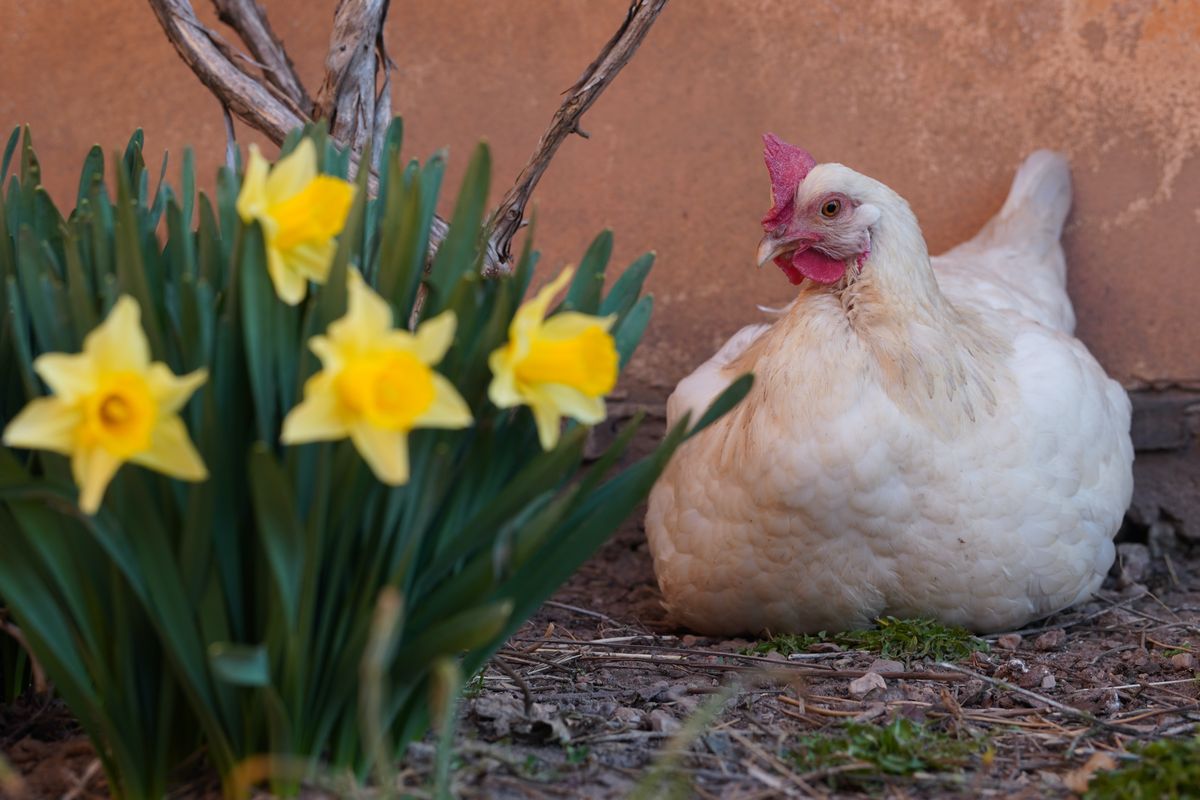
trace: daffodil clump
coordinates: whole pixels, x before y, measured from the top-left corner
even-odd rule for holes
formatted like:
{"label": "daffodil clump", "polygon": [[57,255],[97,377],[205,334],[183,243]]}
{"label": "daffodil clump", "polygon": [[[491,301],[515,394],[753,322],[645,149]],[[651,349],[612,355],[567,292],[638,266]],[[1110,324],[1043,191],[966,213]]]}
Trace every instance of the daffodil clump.
{"label": "daffodil clump", "polygon": [[[394,121],[379,156],[375,194],[364,169],[349,183],[350,157],[317,125],[291,135],[273,167],[252,148],[243,174],[221,169],[212,195],[197,193],[190,155],[183,155],[180,193],[149,177],[138,136],[109,164],[98,147],[85,160],[77,206],[64,217],[49,200],[28,132],[0,146],[0,404],[0,605],[94,744],[112,795],[133,800],[167,797],[177,776],[210,765],[228,796],[248,796],[256,788],[286,795],[325,766],[362,777],[401,758],[405,744],[425,734],[435,693],[441,707],[643,500],[672,452],[694,429],[681,422],[643,459],[622,461],[639,421],[629,422],[584,473],[585,428],[605,418],[605,401],[645,330],[653,302],[640,292],[653,258],[641,257],[604,291],[612,236],[602,232],[580,260],[523,303],[537,257],[528,242],[507,276],[485,279],[480,272],[490,161],[482,145],[470,161],[445,238],[431,264],[428,245],[445,161],[406,162],[400,158],[401,124]],[[713,420],[747,389],[742,380],[697,425]],[[0,649],[0,674],[16,663]]]}

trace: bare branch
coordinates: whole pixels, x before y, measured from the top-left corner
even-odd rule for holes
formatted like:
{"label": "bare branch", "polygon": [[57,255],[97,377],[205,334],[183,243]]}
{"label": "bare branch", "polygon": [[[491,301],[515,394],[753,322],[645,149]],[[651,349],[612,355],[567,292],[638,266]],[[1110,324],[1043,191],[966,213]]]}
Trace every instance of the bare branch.
{"label": "bare branch", "polygon": [[226,166],[231,170],[236,170],[238,148],[234,126],[232,117],[228,106],[223,103],[222,109],[226,135]]}
{"label": "bare branch", "polygon": [[[383,136],[391,119],[390,74],[393,65],[386,51],[383,29],[390,0],[339,0],[324,81],[312,106],[287,56],[254,0],[212,0],[222,20],[234,28],[258,61],[245,56],[198,20],[189,0],[148,0],[167,36],[185,63],[221,102],[223,108],[280,145],[291,129],[310,121],[314,115],[330,119],[333,137],[350,148],[356,170],[365,142],[374,141],[376,157],[381,153]],[[633,0],[623,23],[569,91],[529,160],[491,218],[483,271],[490,276],[511,270],[511,241],[522,225],[528,200],[563,140],[572,133],[588,136],[579,126],[580,118],[632,57],[668,0]],[[445,220],[435,215],[430,232],[431,255],[440,246],[449,228]],[[261,66],[266,84],[244,65]],[[374,191],[378,161],[374,162],[369,184]]]}
{"label": "bare branch", "polygon": [[289,131],[307,121],[305,116],[290,107],[253,77],[240,70],[217,42],[217,38],[198,20],[189,0],[148,0],[166,34],[183,60],[227,108],[252,127],[266,135],[277,144],[281,143]]}
{"label": "bare branch", "polygon": [[[387,76],[389,63],[382,45],[383,27],[390,0],[339,0],[325,66],[325,76],[316,98],[315,115],[329,120],[331,132],[336,139],[349,145],[354,152],[361,153],[366,143],[374,136],[377,126],[377,71],[383,69],[385,88],[391,89]],[[375,141],[373,150],[377,151],[381,142]]]}
{"label": "bare branch", "polygon": [[573,86],[555,114],[549,128],[539,141],[532,156],[500,203],[489,222],[491,230],[490,247],[497,255],[495,262],[505,272],[511,259],[511,241],[523,223],[525,207],[535,187],[564,139],[573,132],[587,139],[589,135],[578,127],[582,116],[632,57],[668,0],[633,0],[624,22]]}
{"label": "bare branch", "polygon": [[293,104],[307,112],[312,107],[312,102],[281,42],[270,26],[264,9],[254,0],[212,0],[221,21],[235,30],[240,38],[263,69],[266,79],[288,97]]}

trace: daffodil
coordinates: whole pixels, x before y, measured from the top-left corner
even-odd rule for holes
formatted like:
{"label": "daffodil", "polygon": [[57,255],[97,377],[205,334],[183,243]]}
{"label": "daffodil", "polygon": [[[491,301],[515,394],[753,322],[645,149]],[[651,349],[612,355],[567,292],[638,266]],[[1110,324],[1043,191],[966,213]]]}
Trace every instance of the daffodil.
{"label": "daffodil", "polygon": [[128,461],[183,480],[200,481],[207,478],[206,467],[192,443],[178,412],[207,377],[204,369],[179,377],[161,362],[150,363],[149,344],[140,324],[140,309],[133,297],[121,296],[104,322],[85,337],[82,354],[44,353],[32,363],[54,396],[34,399],[8,424],[3,435],[4,444],[13,447],[46,450],[70,456],[73,477],[80,490],[79,506],[87,515],[97,512],[105,490],[120,466]]}
{"label": "daffodil", "polygon": [[393,328],[392,308],[365,283],[357,271],[350,271],[347,314],[329,325],[325,336],[313,336],[308,345],[321,361],[322,369],[305,383],[303,401],[288,414],[283,423],[282,442],[289,444],[349,438],[380,481],[393,486],[406,483],[409,475],[407,435],[414,428],[465,428],[473,422],[470,410],[450,381],[432,369],[452,344],[457,320],[449,310],[421,324],[415,333]]}
{"label": "daffodil", "polygon": [[293,151],[270,168],[254,144],[249,147],[249,160],[237,201],[237,211],[244,222],[258,221],[262,228],[266,247],[268,271],[278,296],[288,305],[297,305],[307,294],[307,281],[324,284],[336,251],[336,237],[343,229],[355,192],[354,185],[337,177],[318,174],[316,149],[311,139],[305,138]]}
{"label": "daffodil", "polygon": [[490,353],[489,364],[493,375],[488,397],[500,408],[529,405],[534,415],[541,445],[546,450],[554,448],[559,440],[561,417],[570,417],[584,424],[593,425],[602,421],[606,414],[604,397],[616,384],[619,359],[610,329],[616,316],[599,317],[576,312],[561,312],[546,320],[546,314],[554,297],[570,280],[573,270],[568,268],[517,311],[510,325],[508,344]]}

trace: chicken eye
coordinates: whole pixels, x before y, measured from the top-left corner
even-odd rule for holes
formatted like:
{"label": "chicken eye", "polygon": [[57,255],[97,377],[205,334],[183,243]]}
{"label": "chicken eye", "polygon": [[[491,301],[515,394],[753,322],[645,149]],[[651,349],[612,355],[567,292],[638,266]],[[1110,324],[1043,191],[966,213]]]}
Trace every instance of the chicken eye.
{"label": "chicken eye", "polygon": [[820,210],[821,215],[826,218],[833,218],[841,211],[841,204],[839,200],[831,199],[822,206]]}

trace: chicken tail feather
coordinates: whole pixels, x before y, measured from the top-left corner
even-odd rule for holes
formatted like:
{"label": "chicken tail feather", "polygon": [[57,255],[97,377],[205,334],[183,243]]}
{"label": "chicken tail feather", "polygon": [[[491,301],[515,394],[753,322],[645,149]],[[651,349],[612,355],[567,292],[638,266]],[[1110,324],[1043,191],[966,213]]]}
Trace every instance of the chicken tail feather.
{"label": "chicken tail feather", "polygon": [[1062,154],[1047,150],[1038,150],[1027,157],[1017,172],[1008,196],[997,218],[1005,234],[1018,241],[1025,241],[1040,250],[1058,243],[1072,201],[1072,191],[1069,164]]}

